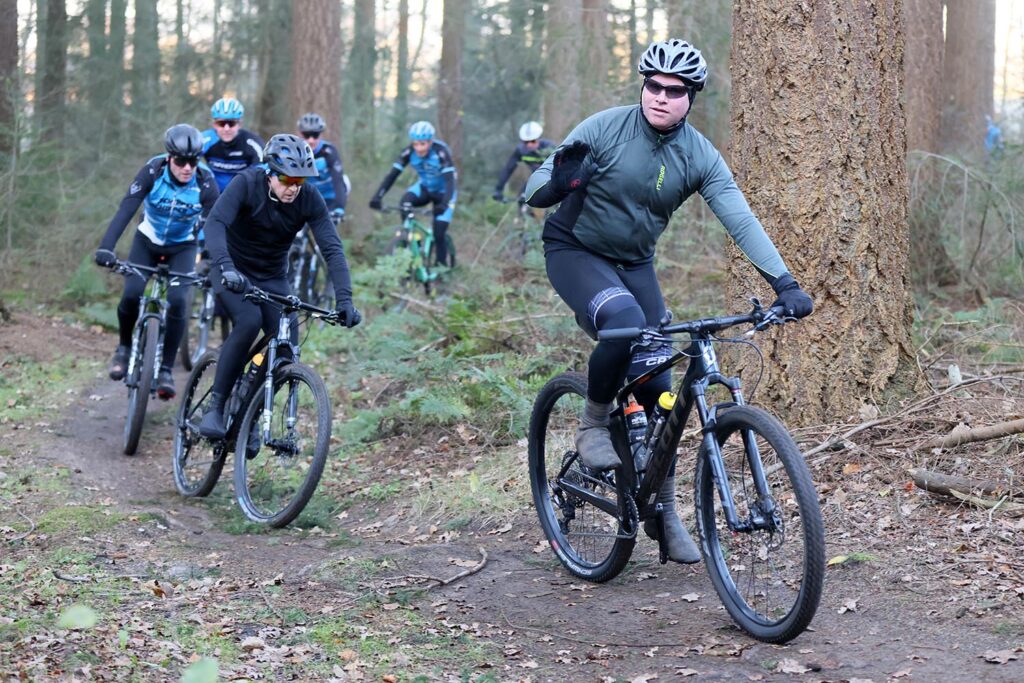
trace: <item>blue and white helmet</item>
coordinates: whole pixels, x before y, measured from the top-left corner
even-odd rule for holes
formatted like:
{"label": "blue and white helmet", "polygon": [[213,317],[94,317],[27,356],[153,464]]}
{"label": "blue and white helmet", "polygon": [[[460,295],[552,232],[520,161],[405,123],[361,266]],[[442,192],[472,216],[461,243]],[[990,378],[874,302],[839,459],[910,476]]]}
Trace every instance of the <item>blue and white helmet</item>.
{"label": "blue and white helmet", "polygon": [[244,108],[238,100],[234,98],[221,98],[215,102],[211,109],[211,117],[215,120],[237,120],[242,118],[244,114]]}
{"label": "blue and white helmet", "polygon": [[409,131],[409,138],[414,141],[420,141],[431,140],[435,134],[435,129],[433,125],[426,121],[418,121],[410,126]]}

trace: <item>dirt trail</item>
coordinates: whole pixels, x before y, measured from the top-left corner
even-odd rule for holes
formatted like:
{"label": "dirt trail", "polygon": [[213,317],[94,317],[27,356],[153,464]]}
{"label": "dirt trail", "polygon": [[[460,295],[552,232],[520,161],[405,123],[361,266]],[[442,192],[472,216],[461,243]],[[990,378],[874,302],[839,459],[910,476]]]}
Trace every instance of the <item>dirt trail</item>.
{"label": "dirt trail", "polygon": [[[0,441],[16,459],[29,453],[34,462],[67,466],[76,489],[129,515],[150,513],[167,522],[147,526],[143,534],[152,544],[127,560],[165,568],[209,564],[217,556],[221,578],[271,585],[277,575],[284,575],[276,611],[299,605],[313,614],[325,591],[358,592],[366,589],[334,578],[331,567],[357,559],[387,558],[395,575],[453,576],[485,550],[489,559],[481,571],[412,599],[416,610],[439,629],[460,630],[473,641],[492,644],[491,660],[477,671],[493,680],[594,680],[807,681],[900,680],[933,681],[1024,681],[1024,663],[990,664],[981,656],[987,651],[1008,651],[1022,644],[1021,616],[982,609],[955,585],[976,568],[934,569],[918,564],[912,549],[873,543],[871,519],[847,526],[840,515],[828,515],[829,556],[869,548],[876,560],[829,570],[824,599],[811,630],[784,648],[757,643],[736,630],[721,607],[702,566],[657,565],[654,543],[641,540],[629,569],[606,585],[583,584],[564,572],[548,551],[536,552],[541,533],[527,499],[508,530],[466,528],[446,539],[438,534],[417,542],[408,529],[411,521],[368,504],[352,508],[341,525],[352,542],[341,544],[327,535],[282,532],[251,534],[226,533],[219,515],[241,516],[238,510],[182,499],[174,490],[169,454],[173,404],[153,404],[137,456],[129,458],[120,453],[124,387],[97,376],[47,430],[0,427]],[[109,337],[82,334],[93,358],[105,356]],[[230,487],[228,470],[217,488]]]}

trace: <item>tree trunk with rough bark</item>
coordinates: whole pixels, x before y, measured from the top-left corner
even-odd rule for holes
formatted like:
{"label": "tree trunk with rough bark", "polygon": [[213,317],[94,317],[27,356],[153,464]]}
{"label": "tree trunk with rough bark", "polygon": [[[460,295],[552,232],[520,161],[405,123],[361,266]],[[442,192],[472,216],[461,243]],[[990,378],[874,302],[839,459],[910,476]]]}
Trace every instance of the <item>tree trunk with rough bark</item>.
{"label": "tree trunk with rough bark", "polygon": [[65,101],[65,94],[67,82],[67,64],[66,59],[68,35],[66,5],[64,0],[47,0],[46,5],[45,35],[44,46],[40,62],[41,77],[40,84],[41,89],[38,94],[40,130],[43,138],[51,141],[63,139],[66,112]]}
{"label": "tree trunk with rough bark", "polygon": [[442,140],[448,144],[457,168],[461,170],[464,144],[463,119],[462,58],[464,46],[465,20],[467,5],[465,0],[444,0],[442,36],[442,48],[438,86],[438,130]]}
{"label": "tree trunk with rough bark", "polygon": [[147,124],[155,118],[160,100],[160,62],[157,0],[134,0],[135,16],[133,36],[132,77],[132,109],[137,119],[141,122]]}
{"label": "tree trunk with rough bark", "polygon": [[397,50],[396,77],[396,93],[394,115],[395,129],[401,131],[408,123],[408,99],[410,78],[409,63],[409,43],[408,34],[409,12],[409,0],[399,0],[398,45]]}
{"label": "tree trunk with rough bark", "polygon": [[[912,304],[909,285],[904,115],[902,107],[904,34],[902,0],[828,0],[799,4],[783,0],[740,0],[734,7],[732,119],[733,163],[737,181],[792,273],[816,302],[813,316],[759,337],[766,362],[759,398],[798,425],[850,418],[861,405],[918,388],[921,381],[910,339]],[[774,298],[769,288],[733,247],[728,290],[731,309],[746,309],[748,296],[756,294],[769,303]],[[749,382],[757,373],[756,360],[745,355],[739,362]]]}
{"label": "tree trunk with rough bark", "polygon": [[316,112],[324,118],[327,127],[326,139],[340,137],[342,121],[341,106],[341,46],[339,41],[341,8],[339,0],[304,0],[293,5],[291,39],[292,46],[291,87],[290,99],[293,111],[288,112],[292,121],[307,112]]}
{"label": "tree trunk with rough bark", "polygon": [[18,48],[17,29],[18,23],[17,0],[0,0],[0,169],[5,168],[7,164],[7,158],[14,152],[17,143],[15,115],[16,111],[18,72]]}
{"label": "tree trunk with rough bark", "polygon": [[581,89],[581,116],[585,117],[612,105],[611,94],[608,87],[609,73],[609,57],[611,53],[608,14],[608,0],[583,0],[582,6],[583,18],[583,61],[581,65],[580,81],[587,86]]}

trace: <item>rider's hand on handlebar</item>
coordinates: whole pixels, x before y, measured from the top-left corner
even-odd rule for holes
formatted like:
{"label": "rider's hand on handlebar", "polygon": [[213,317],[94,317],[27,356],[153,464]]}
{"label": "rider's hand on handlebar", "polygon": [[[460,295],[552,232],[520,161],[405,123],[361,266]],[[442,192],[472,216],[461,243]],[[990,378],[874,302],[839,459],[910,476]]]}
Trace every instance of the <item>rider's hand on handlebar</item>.
{"label": "rider's hand on handlebar", "polygon": [[504,203],[505,199],[503,191],[496,191],[492,194],[492,198],[496,201]]}
{"label": "rider's hand on handlebar", "polygon": [[345,209],[341,207],[337,207],[332,210],[330,216],[332,220],[339,221],[344,220],[345,214]]}
{"label": "rider's hand on handlebar", "polygon": [[96,264],[102,267],[111,267],[115,265],[117,260],[117,257],[114,251],[107,249],[101,248],[96,250],[94,257]]}
{"label": "rider's hand on handlebar", "polygon": [[228,290],[237,293],[242,293],[247,289],[249,284],[247,278],[243,275],[234,270],[224,269],[221,275],[221,284]]}
{"label": "rider's hand on handlebar", "polygon": [[362,318],[361,314],[351,300],[343,300],[338,302],[335,309],[335,314],[340,324],[348,328],[356,327],[361,322]]}
{"label": "rider's hand on handlebar", "polygon": [[771,307],[780,306],[785,310],[785,316],[797,319],[804,318],[813,312],[813,302],[809,295],[802,289],[790,273],[785,273],[773,282],[773,287],[778,297]]}
{"label": "rider's hand on handlebar", "polygon": [[382,198],[380,195],[376,195],[369,201],[369,207],[374,210],[378,210],[378,211],[382,209]]}

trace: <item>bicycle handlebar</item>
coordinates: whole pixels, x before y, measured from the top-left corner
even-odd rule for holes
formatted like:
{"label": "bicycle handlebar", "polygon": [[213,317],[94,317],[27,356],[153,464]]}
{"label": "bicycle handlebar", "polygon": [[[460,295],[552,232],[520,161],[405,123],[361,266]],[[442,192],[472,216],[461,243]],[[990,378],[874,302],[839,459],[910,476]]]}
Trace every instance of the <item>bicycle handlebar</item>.
{"label": "bicycle handlebar", "polygon": [[745,334],[750,337],[753,333],[774,324],[783,324],[796,319],[785,316],[785,309],[779,305],[765,309],[754,298],[754,308],[750,313],[737,315],[698,319],[673,323],[667,323],[654,328],[641,328],[635,327],[604,330],[598,331],[598,340],[631,340],[645,337],[651,341],[667,338],[671,335],[680,333],[701,334],[709,334],[738,325],[753,323],[755,327]]}
{"label": "bicycle handlebar", "polygon": [[382,206],[382,208],[378,210],[382,213],[420,214],[424,215],[429,213],[433,210],[429,207],[414,207],[410,206],[406,207],[398,206]]}
{"label": "bicycle handlebar", "polygon": [[329,324],[335,325],[340,324],[335,311],[321,308],[304,302],[294,295],[282,295],[266,291],[253,286],[243,294],[244,298],[250,300],[270,302],[280,305],[285,313],[297,311],[303,311],[309,313],[314,317],[320,319]]}
{"label": "bicycle handlebar", "polygon": [[200,285],[207,278],[199,275],[194,271],[186,273],[174,271],[167,269],[128,262],[128,261],[117,260],[109,268],[113,271],[124,276],[137,275],[144,278],[143,273],[156,274],[165,273],[168,277],[189,280],[184,284],[193,285]]}

